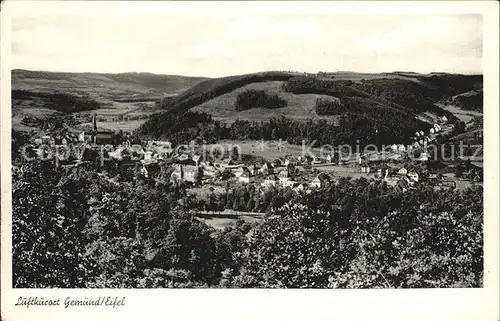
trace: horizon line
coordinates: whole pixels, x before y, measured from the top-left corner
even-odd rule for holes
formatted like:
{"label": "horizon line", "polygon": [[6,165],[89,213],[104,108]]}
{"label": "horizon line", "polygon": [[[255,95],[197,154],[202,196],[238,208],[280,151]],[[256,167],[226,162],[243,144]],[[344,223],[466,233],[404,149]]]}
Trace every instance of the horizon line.
{"label": "horizon line", "polygon": [[205,78],[210,79],[227,77],[257,73],[270,72],[283,72],[313,74],[323,73],[334,74],[348,73],[359,74],[369,74],[373,75],[382,74],[388,74],[405,73],[419,75],[447,74],[452,75],[477,76],[482,76],[484,72],[461,73],[457,73],[442,71],[420,72],[405,70],[382,71],[378,72],[369,72],[349,70],[336,70],[332,71],[324,70],[314,72],[294,70],[263,70],[244,73],[237,73],[218,76],[206,76],[194,75],[176,74],[162,73],[147,71],[126,71],[120,72],[98,71],[79,71],[57,70],[35,69],[13,68],[10,72],[19,71],[38,72],[59,73],[82,74],[109,74],[113,75],[128,74],[150,74],[160,76],[179,76],[189,78]]}

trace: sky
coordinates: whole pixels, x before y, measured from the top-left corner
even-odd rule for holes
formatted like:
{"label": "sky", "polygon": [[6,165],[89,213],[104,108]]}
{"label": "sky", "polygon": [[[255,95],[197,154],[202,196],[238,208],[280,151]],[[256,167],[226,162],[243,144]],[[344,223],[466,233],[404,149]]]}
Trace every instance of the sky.
{"label": "sky", "polygon": [[81,14],[77,15],[41,14],[14,16],[11,23],[12,57],[12,67],[16,69],[80,72],[150,72],[160,74],[215,77],[269,70],[291,70],[305,72],[334,71],[379,72],[404,71],[422,72],[482,73],[482,20],[480,15],[382,15],[298,14],[256,13],[191,15],[187,12],[182,14],[131,14],[111,15]]}

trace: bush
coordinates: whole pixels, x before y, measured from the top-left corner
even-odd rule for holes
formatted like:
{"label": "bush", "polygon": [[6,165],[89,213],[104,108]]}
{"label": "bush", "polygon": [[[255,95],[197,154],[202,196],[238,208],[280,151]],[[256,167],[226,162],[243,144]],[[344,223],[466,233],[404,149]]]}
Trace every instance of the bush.
{"label": "bush", "polygon": [[235,104],[236,111],[240,111],[255,108],[263,108],[272,109],[279,108],[287,106],[287,102],[283,99],[276,95],[268,95],[265,91],[259,90],[246,90],[238,95]]}

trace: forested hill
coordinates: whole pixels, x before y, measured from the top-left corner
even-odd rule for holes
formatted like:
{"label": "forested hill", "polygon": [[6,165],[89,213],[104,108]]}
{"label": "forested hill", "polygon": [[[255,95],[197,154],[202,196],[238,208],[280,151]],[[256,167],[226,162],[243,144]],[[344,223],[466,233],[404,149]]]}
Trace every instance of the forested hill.
{"label": "forested hill", "polygon": [[[372,136],[376,133],[384,132],[388,141],[396,139],[405,141],[418,129],[425,129],[429,126],[416,118],[419,113],[429,112],[440,116],[445,115],[454,122],[455,115],[438,107],[434,104],[472,90],[480,90],[482,86],[482,75],[459,75],[440,73],[426,75],[402,72],[378,74],[338,73],[320,73],[316,75],[286,72],[264,72],[252,74],[211,79],[203,81],[177,96],[164,98],[159,103],[166,111],[151,118],[137,130],[137,134],[143,136],[164,137],[174,135],[166,123],[173,117],[178,118],[188,110],[209,115],[223,123],[238,124],[256,129],[257,123],[267,123],[285,117],[291,121],[290,125],[301,126],[301,122],[326,122],[325,131],[335,132],[330,126],[342,127],[337,131],[346,132],[337,138],[341,141],[351,141],[353,137],[346,133],[361,126],[366,128],[356,134]],[[201,133],[199,129],[192,131],[193,135]],[[189,119],[183,119],[186,124],[190,123]]]}

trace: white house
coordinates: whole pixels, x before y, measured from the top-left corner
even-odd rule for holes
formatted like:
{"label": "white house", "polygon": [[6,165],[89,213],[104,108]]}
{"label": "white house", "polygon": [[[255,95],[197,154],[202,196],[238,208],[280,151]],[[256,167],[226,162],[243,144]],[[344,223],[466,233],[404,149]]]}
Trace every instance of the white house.
{"label": "white house", "polygon": [[286,180],[288,181],[283,181],[282,183],[282,187],[284,188],[289,187],[293,188],[293,186],[297,184],[297,182],[292,180]]}
{"label": "white house", "polygon": [[242,176],[243,174],[248,173],[250,174],[250,170],[247,167],[243,166],[238,168],[233,171],[235,176],[238,177]]}
{"label": "white house", "polygon": [[403,156],[400,154],[393,154],[395,155],[390,155],[388,158],[395,161],[401,161]]}
{"label": "white house", "polygon": [[258,171],[258,169],[256,165],[254,164],[253,164],[249,166],[248,169],[249,170],[251,175],[256,175]]}
{"label": "white house", "polygon": [[261,186],[268,187],[272,186],[276,186],[278,180],[276,176],[272,175],[264,179],[264,180],[261,184]]}
{"label": "white house", "polygon": [[403,167],[399,169],[397,173],[399,175],[406,175],[408,174],[408,170],[404,167]]}
{"label": "white house", "polygon": [[148,176],[148,172],[145,166],[142,166],[140,170],[141,175],[142,175],[147,178]]}
{"label": "white house", "polygon": [[418,173],[414,172],[416,171],[412,171],[408,173],[408,175],[409,179],[415,182],[418,182],[419,181],[419,177]]}
{"label": "white house", "polygon": [[422,152],[420,156],[417,160],[422,161],[428,161],[429,157],[428,153],[426,152]]}
{"label": "white house", "polygon": [[268,175],[273,173],[273,168],[271,164],[267,162],[261,167],[259,171],[264,175]]}
{"label": "white house", "polygon": [[422,130],[418,133],[420,133],[420,136],[424,136],[425,135],[423,131]]}
{"label": "white house", "polygon": [[434,134],[435,133],[435,129],[433,128],[431,128],[430,131],[431,134]]}
{"label": "white house", "polygon": [[391,148],[395,153],[398,149],[398,145],[394,144],[392,146],[391,144]]}
{"label": "white house", "polygon": [[296,158],[292,156],[286,158],[283,164],[285,166],[292,165],[296,166],[299,162],[299,161],[301,161]]}
{"label": "white house", "polygon": [[314,156],[312,162],[312,164],[319,164],[323,163],[323,160],[319,158],[316,156]]}
{"label": "white house", "polygon": [[287,183],[287,182],[291,181],[291,178],[289,173],[288,170],[281,170],[279,174],[279,181],[282,186],[285,187],[285,186]]}
{"label": "white house", "polygon": [[400,152],[404,152],[406,151],[406,147],[402,144],[400,144],[399,146],[398,144],[397,150]]}
{"label": "white house", "polygon": [[79,133],[78,136],[78,141],[80,142],[84,142],[85,140],[85,132],[83,131]]}
{"label": "white house", "polygon": [[249,172],[244,172],[238,179],[239,181],[247,184],[253,181],[253,177],[251,176],[250,176]]}
{"label": "white house", "polygon": [[150,161],[152,158],[152,153],[154,152],[150,151],[146,151],[144,154],[144,160],[146,161]]}
{"label": "white house", "polygon": [[299,192],[300,192],[306,189],[306,188],[305,184],[301,183],[299,183],[295,182],[292,188],[294,191]]}
{"label": "white house", "polygon": [[171,178],[179,180],[182,180],[195,183],[196,174],[199,172],[197,171],[199,170],[197,166],[187,165],[178,165],[172,173]]}
{"label": "white house", "polygon": [[310,185],[311,188],[320,188],[321,186],[321,179],[320,181],[319,177],[317,177],[311,181],[309,185]]}
{"label": "white house", "polygon": [[367,164],[365,163],[361,165],[361,172],[364,173],[370,173],[370,166]]}

